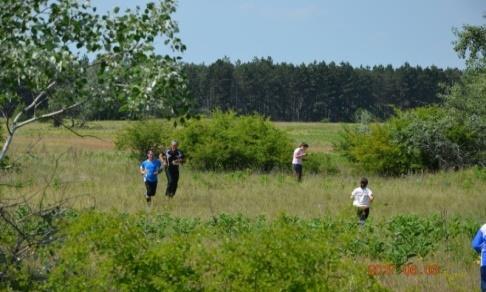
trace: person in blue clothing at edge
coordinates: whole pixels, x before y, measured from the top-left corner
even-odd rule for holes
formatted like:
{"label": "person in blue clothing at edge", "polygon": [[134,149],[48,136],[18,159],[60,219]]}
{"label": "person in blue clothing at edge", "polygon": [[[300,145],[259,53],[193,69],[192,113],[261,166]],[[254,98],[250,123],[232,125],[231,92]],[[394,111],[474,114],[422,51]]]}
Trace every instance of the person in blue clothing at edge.
{"label": "person in blue clothing at edge", "polygon": [[479,291],[486,292],[486,224],[484,224],[478,231],[472,241],[472,248],[481,255],[480,264],[480,276],[481,280],[480,284],[481,290]]}
{"label": "person in blue clothing at edge", "polygon": [[157,176],[161,170],[161,161],[158,159],[154,159],[154,154],[152,150],[147,150],[147,159],[140,164],[140,172],[143,176],[146,189],[146,195],[145,195],[147,203],[150,207],[152,201],[152,197],[155,196],[157,187]]}

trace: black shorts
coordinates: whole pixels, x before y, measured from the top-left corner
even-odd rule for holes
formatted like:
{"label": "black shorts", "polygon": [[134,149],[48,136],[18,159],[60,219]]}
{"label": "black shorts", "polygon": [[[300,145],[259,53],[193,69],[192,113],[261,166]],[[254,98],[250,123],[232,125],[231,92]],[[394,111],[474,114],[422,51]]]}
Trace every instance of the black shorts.
{"label": "black shorts", "polygon": [[155,196],[156,191],[157,187],[157,181],[152,182],[150,181],[145,181],[146,190],[146,196],[149,197]]}
{"label": "black shorts", "polygon": [[293,169],[296,174],[302,175],[302,165],[300,164],[293,164],[292,167],[293,165]]}

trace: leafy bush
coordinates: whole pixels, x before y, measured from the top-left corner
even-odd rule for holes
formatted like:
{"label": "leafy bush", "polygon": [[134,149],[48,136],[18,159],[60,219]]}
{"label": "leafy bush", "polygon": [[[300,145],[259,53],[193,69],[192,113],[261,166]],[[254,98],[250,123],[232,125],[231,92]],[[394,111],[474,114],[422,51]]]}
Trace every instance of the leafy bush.
{"label": "leafy bush", "polygon": [[274,127],[269,121],[258,115],[246,116],[238,116],[234,113],[215,112],[210,118],[189,120],[182,126],[175,128],[170,124],[154,120],[136,122],[118,133],[115,140],[116,147],[121,150],[131,150],[133,158],[144,159],[147,149],[160,149],[163,145],[167,145],[174,138],[180,141],[181,148],[186,155],[189,165],[197,169],[206,170],[232,170],[251,169],[268,171],[274,168],[288,165],[292,151],[290,140],[284,132]]}
{"label": "leafy bush", "polygon": [[485,129],[479,119],[465,120],[453,116],[448,109],[440,107],[425,107],[403,112],[399,112],[397,116],[391,119],[382,125],[363,126],[355,128],[345,127],[341,134],[341,141],[336,147],[350,160],[359,164],[365,169],[383,174],[393,175],[404,174],[426,169],[433,170],[454,168],[485,164]]}
{"label": "leafy bush", "polygon": [[4,232],[0,233],[0,289],[57,291],[64,290],[135,290],[139,291],[166,290],[176,291],[211,290],[288,290],[363,291],[382,291],[373,277],[368,274],[365,263],[371,261],[379,261],[395,265],[398,270],[416,257],[425,258],[445,252],[467,263],[471,263],[475,255],[472,250],[464,256],[463,247],[469,245],[470,239],[477,230],[477,222],[456,218],[446,218],[439,216],[421,217],[413,215],[400,215],[380,223],[369,222],[362,228],[352,219],[332,217],[308,220],[284,215],[271,221],[261,217],[253,219],[238,215],[222,214],[206,222],[197,219],[175,218],[168,215],[106,213],[93,211],[69,212],[51,214],[46,219],[52,221],[36,220],[23,206],[14,214],[22,222],[21,229],[33,236],[49,235],[54,221],[59,228],[55,241],[46,241],[25,253],[26,258],[12,264],[9,255],[17,241],[14,235],[15,231],[4,221],[0,221],[0,226]]}
{"label": "leafy bush", "polygon": [[[458,217],[447,219],[437,215],[433,215],[429,217],[421,217],[414,215],[398,215],[384,222],[379,223],[373,226],[367,225],[368,229],[366,233],[362,233],[359,238],[347,237],[349,235],[345,233],[338,234],[338,240],[340,237],[344,244],[346,252],[354,256],[364,255],[375,260],[379,260],[390,263],[399,270],[404,266],[410,263],[412,259],[418,257],[423,259],[430,255],[435,256],[437,253],[446,251],[449,256],[461,256],[458,253],[462,253],[462,249],[469,241],[476,231],[477,227],[475,223],[471,221],[457,218]],[[470,262],[474,253],[471,252],[465,260]]]}
{"label": "leafy bush", "polygon": [[446,219],[439,216],[421,217],[410,215],[402,215],[374,225],[371,221],[362,229],[353,221],[340,218],[328,218],[305,220],[284,215],[273,221],[268,221],[263,218],[250,219],[239,215],[222,214],[207,222],[192,219],[174,218],[167,215],[134,215],[85,212],[73,219],[64,233],[65,239],[52,249],[54,263],[43,289],[48,290],[175,290],[179,291],[198,290],[313,290],[338,291],[382,291],[379,285],[367,272],[364,259],[394,264],[399,269],[415,257],[424,258],[437,252],[447,250],[448,254],[455,252],[447,247],[461,246],[468,242],[477,228],[476,223],[456,218]]}
{"label": "leafy bush", "polygon": [[416,158],[412,152],[403,151],[400,145],[393,140],[391,128],[387,125],[374,124],[370,126],[366,132],[357,128],[345,127],[341,134],[341,141],[336,145],[338,150],[346,157],[350,160],[359,164],[365,170],[388,175],[396,175],[408,172],[419,167],[416,163]]}
{"label": "leafy bush", "polygon": [[4,205],[0,209],[0,290],[13,291],[22,291],[37,290],[33,287],[46,280],[49,269],[53,263],[50,258],[52,252],[53,242],[57,240],[58,236],[57,232],[64,227],[63,222],[66,216],[67,211],[57,206],[47,207],[41,205],[31,206],[25,203],[19,204],[6,204],[7,200],[3,200]]}
{"label": "leafy bush", "polygon": [[444,223],[439,217],[434,217],[429,219],[416,216],[405,216],[401,215],[394,218],[386,223],[385,230],[386,237],[398,248],[387,248],[383,256],[397,266],[401,266],[405,264],[412,258],[417,256],[424,257],[437,249],[437,245],[446,237],[446,231]]}
{"label": "leafy bush", "polygon": [[333,160],[331,155],[324,153],[310,153],[306,156],[305,163],[305,171],[313,174],[322,173],[330,175],[339,173],[339,170],[337,166],[335,161]]}
{"label": "leafy bush", "polygon": [[459,81],[450,87],[441,105],[421,108],[399,113],[383,125],[362,132],[363,127],[344,130],[339,148],[346,157],[368,169],[372,169],[382,173],[401,174],[420,169],[427,169],[431,170],[468,167],[475,165],[482,167],[486,166],[486,62],[484,55],[478,54],[484,41],[479,38],[475,39],[470,32],[481,29],[480,27],[466,26],[463,32],[458,32],[459,39],[455,48],[464,58],[469,47],[470,53],[467,68]]}
{"label": "leafy bush", "polygon": [[115,141],[115,145],[118,150],[131,150],[131,157],[141,160],[145,158],[147,150],[152,149],[156,152],[162,150],[163,147],[168,145],[171,139],[173,139],[174,128],[170,123],[156,120],[145,120],[136,122],[116,134]]}
{"label": "leafy bush", "polygon": [[484,150],[484,142],[481,137],[486,133],[481,134],[480,124],[475,122],[467,123],[461,118],[454,117],[447,108],[429,107],[427,108],[420,108],[410,111],[402,113],[390,121],[391,126],[394,131],[394,140],[401,145],[403,149],[419,153],[422,168],[432,169],[435,170],[469,166],[477,164],[485,164],[478,155]]}
{"label": "leafy bush", "polygon": [[366,124],[368,124],[372,122],[377,120],[377,118],[369,111],[365,109],[361,108],[359,108],[359,109],[355,111],[353,120],[357,123]]}
{"label": "leafy bush", "polygon": [[[61,243],[56,251],[57,262],[43,288],[47,290],[136,290],[140,291],[159,290],[183,291],[206,290],[317,290],[335,291],[342,290],[365,291],[383,291],[374,279],[367,274],[366,267],[341,256],[339,246],[331,238],[333,234],[326,229],[309,226],[306,221],[285,217],[271,223],[260,219],[255,221],[239,216],[222,215],[207,223],[195,222],[190,219],[177,219],[165,216],[151,218],[146,216],[114,215],[99,213],[81,214],[66,231],[66,241]],[[179,228],[178,225],[191,226],[191,229]],[[159,227],[146,229],[146,225],[154,225]]]}
{"label": "leafy bush", "polygon": [[182,128],[178,135],[189,159],[190,164],[196,169],[209,170],[219,170],[256,169],[266,171],[289,164],[292,151],[290,140],[284,132],[274,127],[269,121],[258,115],[246,116],[238,116],[234,113],[214,112],[210,119],[196,120],[191,120]]}

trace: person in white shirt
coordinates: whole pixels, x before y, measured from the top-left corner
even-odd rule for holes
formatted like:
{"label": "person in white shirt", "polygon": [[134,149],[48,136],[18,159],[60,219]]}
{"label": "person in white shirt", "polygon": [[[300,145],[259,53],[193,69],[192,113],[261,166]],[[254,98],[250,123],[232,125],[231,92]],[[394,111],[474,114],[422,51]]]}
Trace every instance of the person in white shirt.
{"label": "person in white shirt", "polygon": [[303,171],[302,162],[303,158],[306,154],[305,152],[309,146],[309,145],[305,143],[301,143],[298,148],[294,149],[292,163],[294,173],[299,183],[302,179],[302,175]]}
{"label": "person in white shirt", "polygon": [[359,223],[362,225],[364,224],[369,215],[370,210],[370,206],[374,198],[373,193],[368,187],[368,182],[367,178],[362,178],[360,181],[360,186],[352,191],[351,195],[351,199],[353,199],[353,204],[357,209],[357,215],[359,219]]}

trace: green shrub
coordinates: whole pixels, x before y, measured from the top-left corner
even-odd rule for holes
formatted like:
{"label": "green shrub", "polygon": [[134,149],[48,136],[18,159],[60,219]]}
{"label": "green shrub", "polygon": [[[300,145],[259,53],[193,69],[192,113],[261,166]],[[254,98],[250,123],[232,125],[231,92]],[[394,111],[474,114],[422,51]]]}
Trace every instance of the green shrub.
{"label": "green shrub", "polygon": [[4,204],[1,209],[0,228],[0,291],[23,291],[38,290],[34,288],[45,281],[49,272],[49,268],[53,265],[52,256],[53,242],[57,240],[59,235],[56,233],[64,227],[65,210],[59,207],[48,207],[41,204],[31,206],[26,203],[22,203],[14,204],[4,199]]}
{"label": "green shrub", "polygon": [[446,231],[444,223],[439,217],[425,218],[421,218],[417,216],[402,216],[404,215],[393,218],[385,224],[385,235],[389,244],[394,244],[384,249],[384,255],[385,259],[400,267],[406,264],[412,258],[418,256],[422,258],[437,249],[437,245],[446,237]]}
{"label": "green shrub", "polygon": [[187,121],[184,125],[177,128],[172,127],[170,123],[153,120],[137,122],[119,132],[116,137],[115,142],[117,149],[131,151],[134,158],[143,159],[148,149],[159,149],[168,144],[173,138],[180,141],[181,149],[185,154],[189,165],[199,170],[236,170],[249,169],[267,171],[289,165],[292,151],[290,140],[286,133],[274,127],[271,122],[258,115],[246,116],[238,116],[234,113],[215,112],[209,119],[195,119]]}
{"label": "green shrub", "polygon": [[388,123],[393,131],[393,138],[396,143],[400,144],[403,150],[416,153],[421,164],[421,168],[434,170],[464,167],[479,164],[484,164],[479,155],[484,147],[484,142],[481,137],[485,134],[481,132],[481,126],[479,121],[460,119],[451,114],[449,110],[445,108],[435,107],[425,107],[401,113],[396,117],[391,119]]}
{"label": "green shrub", "polygon": [[[335,234],[328,224],[322,221],[311,225],[306,221],[284,216],[272,223],[261,219],[252,220],[238,216],[222,215],[207,223],[197,222],[187,219],[178,219],[165,216],[150,217],[145,215],[114,215],[93,212],[83,214],[74,220],[66,231],[66,240],[59,243],[55,256],[56,262],[43,289],[49,290],[125,290],[150,291],[157,290],[183,291],[206,290],[276,290],[379,291],[383,290],[373,278],[368,275],[365,265],[353,261],[349,258],[343,257],[339,243],[331,239]],[[177,226],[193,226],[188,230]],[[159,227],[146,229],[147,224]],[[163,232],[152,232],[159,228]]]}
{"label": "green shrub", "polygon": [[157,152],[163,150],[163,147],[168,145],[171,139],[174,139],[173,135],[175,130],[171,123],[157,120],[142,120],[134,123],[117,133],[115,139],[115,145],[118,150],[131,150],[131,157],[141,160],[145,159],[147,150],[151,149]]}
{"label": "green shrub", "polygon": [[469,243],[478,228],[477,222],[462,218],[448,218],[437,215],[424,217],[413,215],[399,215],[382,222],[369,221],[364,227],[358,226],[353,218],[327,217],[309,220],[283,215],[274,220],[267,220],[263,217],[250,218],[239,215],[222,214],[206,222],[197,219],[179,218],[158,214],[126,214],[89,211],[60,213],[48,218],[33,217],[24,205],[15,212],[15,220],[21,220],[18,226],[30,235],[43,234],[52,227],[50,219],[60,227],[56,242],[47,241],[30,249],[25,258],[13,263],[10,255],[18,241],[12,226],[0,220],[0,290],[97,291],[114,290],[131,291],[258,290],[382,291],[379,285],[368,272],[365,264],[371,262],[391,263],[399,270],[415,258],[425,260],[446,254],[467,265],[471,264],[477,255],[469,248]]}
{"label": "green shrub", "polygon": [[417,160],[414,156],[414,152],[410,153],[402,150],[401,145],[393,141],[392,130],[388,125],[373,124],[369,126],[369,131],[363,131],[358,128],[354,129],[349,127],[345,128],[341,134],[341,141],[337,145],[337,149],[346,157],[350,160],[359,164],[365,170],[387,175],[396,175],[408,172],[418,167],[414,162]]}
{"label": "green shrub", "polygon": [[355,111],[353,120],[357,123],[366,124],[368,124],[377,120],[377,119],[372,113],[365,109],[361,108],[360,108]]}
{"label": "green shrub", "polygon": [[383,290],[368,272],[365,263],[370,261],[394,264],[398,271],[415,257],[424,259],[441,251],[470,263],[474,255],[473,251],[462,257],[464,243],[468,244],[477,227],[475,222],[457,218],[448,219],[439,216],[421,217],[413,215],[401,215],[379,223],[370,222],[364,227],[360,227],[352,220],[332,217],[308,220],[284,215],[272,221],[261,218],[252,219],[237,215],[222,214],[205,223],[195,219],[174,218],[167,215],[128,214],[113,214],[97,212],[84,212],[73,218],[63,233],[65,239],[50,248],[50,253],[41,254],[50,261],[48,277],[42,288],[49,291],[108,290],[148,291],[157,290],[183,291],[206,290],[297,290],[350,291],[379,291]]}
{"label": "green shrub", "polygon": [[206,170],[223,170],[254,169],[266,171],[289,164],[292,151],[289,137],[282,131],[274,127],[271,122],[258,115],[246,116],[238,116],[234,113],[215,112],[209,119],[197,120],[191,120],[184,126],[178,134],[182,146],[188,158],[190,165],[197,169]]}
{"label": "green shrub", "polygon": [[335,162],[330,154],[322,153],[311,153],[306,156],[304,168],[306,172],[314,174],[322,173],[325,174],[330,175],[339,173],[339,170]]}
{"label": "green shrub", "polygon": [[[371,169],[369,165],[373,161],[367,161],[362,155],[367,152],[379,160],[383,160],[383,165],[376,168],[376,171],[383,173],[401,174],[420,169],[437,170],[442,169],[454,169],[468,167],[476,165],[482,167],[486,166],[486,111],[484,106],[486,95],[486,72],[483,67],[473,69],[467,69],[460,82],[452,86],[442,105],[419,108],[400,113],[383,125],[384,132],[376,141],[370,140],[380,132],[376,129],[372,129],[368,132],[345,129],[340,149],[350,160],[360,163],[366,168]],[[393,156],[399,162],[393,165],[390,160]]]}
{"label": "green shrub", "polygon": [[383,174],[394,175],[405,174],[419,170],[432,170],[456,168],[485,164],[484,145],[485,128],[480,119],[460,119],[450,114],[449,109],[438,107],[423,107],[404,112],[399,112],[397,116],[392,118],[383,125],[366,125],[354,128],[345,127],[341,133],[341,141],[336,147],[346,158],[361,165],[365,169]]}
{"label": "green shrub", "polygon": [[367,275],[364,265],[356,264],[340,255],[338,246],[333,241],[324,239],[322,233],[295,222],[285,222],[281,220],[250,232],[243,233],[236,237],[227,237],[215,248],[209,249],[204,255],[205,260],[198,261],[203,271],[211,271],[211,280],[207,282],[209,290],[270,290],[301,291],[312,290],[335,291],[380,291],[379,285]]}

